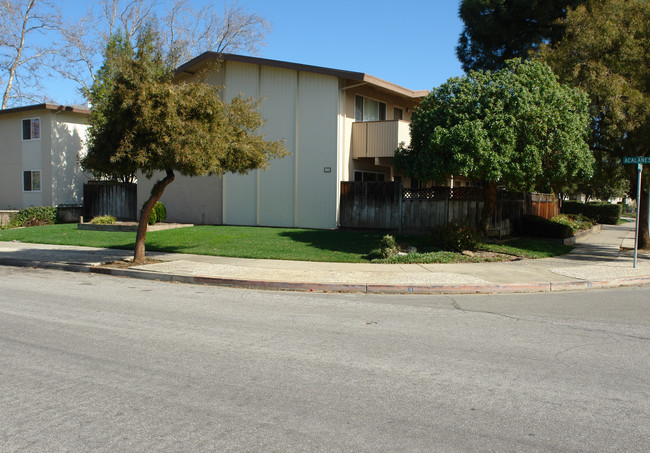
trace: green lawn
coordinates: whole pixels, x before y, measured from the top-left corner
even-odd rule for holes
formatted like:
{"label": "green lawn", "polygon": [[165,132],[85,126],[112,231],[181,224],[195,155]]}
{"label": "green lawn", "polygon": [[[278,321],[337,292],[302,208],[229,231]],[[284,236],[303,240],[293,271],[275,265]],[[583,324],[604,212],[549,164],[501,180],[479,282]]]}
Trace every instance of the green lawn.
{"label": "green lawn", "polygon": [[[248,258],[342,262],[368,262],[378,257],[379,240],[386,233],[333,230],[317,230],[255,227],[213,226],[197,226],[193,227],[147,232],[146,250]],[[58,224],[0,231],[0,241],[17,241],[35,243],[88,246],[108,248],[133,249],[136,232],[109,232],[78,230],[76,224]],[[538,240],[513,240],[505,245],[485,245],[485,249],[532,258],[551,256],[566,253],[572,248]],[[398,236],[396,242],[414,246],[423,251],[437,253],[439,258],[434,255],[422,258],[420,262],[445,262],[468,261],[463,255],[427,249],[427,238],[420,236]]]}

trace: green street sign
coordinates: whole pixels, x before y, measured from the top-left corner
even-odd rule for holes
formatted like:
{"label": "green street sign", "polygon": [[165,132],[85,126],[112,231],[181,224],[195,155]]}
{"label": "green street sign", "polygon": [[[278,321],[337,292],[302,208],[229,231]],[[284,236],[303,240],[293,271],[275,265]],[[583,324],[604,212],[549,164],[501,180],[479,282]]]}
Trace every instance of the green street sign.
{"label": "green street sign", "polygon": [[623,160],[623,164],[650,164],[650,156],[640,156],[636,157],[624,157]]}

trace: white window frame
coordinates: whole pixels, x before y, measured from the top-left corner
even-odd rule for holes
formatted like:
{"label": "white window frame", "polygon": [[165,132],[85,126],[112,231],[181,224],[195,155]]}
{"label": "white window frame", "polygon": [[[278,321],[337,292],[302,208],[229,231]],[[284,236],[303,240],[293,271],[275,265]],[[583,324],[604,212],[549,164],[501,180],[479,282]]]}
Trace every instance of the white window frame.
{"label": "white window frame", "polygon": [[[32,118],[23,118],[21,122],[21,126],[20,130],[21,136],[23,141],[34,141],[41,140],[42,132],[41,128],[42,124],[40,117],[34,117]],[[29,138],[25,138],[24,128],[26,121],[29,121]],[[34,132],[36,129],[38,132],[38,136],[34,138]],[[35,128],[34,123],[39,125]]]}
{"label": "white window frame", "polygon": [[[365,100],[373,101],[378,103],[378,112],[381,112],[381,107],[382,103],[384,107],[384,116],[383,120],[381,118],[377,120],[369,120],[371,121],[384,121],[387,119],[387,115],[388,103],[366,96],[355,94],[354,106],[355,116],[355,122],[365,122],[364,117]],[[357,98],[363,99],[361,114],[361,119],[357,119]]]}
{"label": "white window frame", "polygon": [[[32,170],[23,170],[22,185],[23,193],[38,193],[42,192],[42,171],[39,169]],[[31,190],[25,190],[25,177],[26,173],[30,173],[30,184]],[[34,188],[34,173],[38,173],[39,188],[36,191]]]}

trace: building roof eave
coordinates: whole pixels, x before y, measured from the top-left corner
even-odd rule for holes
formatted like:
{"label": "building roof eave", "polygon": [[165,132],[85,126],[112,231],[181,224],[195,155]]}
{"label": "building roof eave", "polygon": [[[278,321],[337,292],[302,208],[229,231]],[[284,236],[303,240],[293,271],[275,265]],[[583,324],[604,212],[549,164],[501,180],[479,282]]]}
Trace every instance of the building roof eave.
{"label": "building roof eave", "polygon": [[6,114],[19,113],[40,110],[48,110],[60,112],[64,112],[77,113],[86,115],[90,115],[90,110],[85,108],[70,106],[48,103],[40,103],[42,104],[37,104],[26,106],[17,107],[5,109],[0,110],[0,115]]}
{"label": "building roof eave", "polygon": [[363,73],[342,70],[269,59],[232,54],[212,52],[205,52],[177,68],[176,74],[194,74],[204,67],[205,63],[212,61],[234,61],[308,72],[332,76],[344,79],[363,82],[412,98],[420,98],[428,94],[427,90],[414,91],[370,75]]}

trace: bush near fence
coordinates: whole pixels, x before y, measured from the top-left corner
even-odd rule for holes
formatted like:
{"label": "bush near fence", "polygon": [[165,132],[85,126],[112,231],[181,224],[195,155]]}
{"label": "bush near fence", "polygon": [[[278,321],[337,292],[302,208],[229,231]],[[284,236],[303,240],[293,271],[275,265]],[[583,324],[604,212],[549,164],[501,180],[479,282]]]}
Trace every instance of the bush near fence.
{"label": "bush near fence", "polygon": [[565,214],[582,215],[591,219],[600,224],[617,224],[620,219],[622,208],[621,210],[621,205],[602,202],[583,203],[578,201],[564,201],[561,208],[561,212]]}
{"label": "bush near fence", "polygon": [[523,227],[525,234],[537,237],[559,239],[564,239],[573,236],[573,229],[569,226],[564,224],[551,221],[542,217],[531,215],[525,215],[523,218]]}
{"label": "bush near fence", "polygon": [[56,207],[46,206],[44,207],[31,207],[23,209],[14,214],[7,225],[2,228],[8,229],[26,226],[33,226],[54,224],[56,221],[56,215],[57,211]]}

